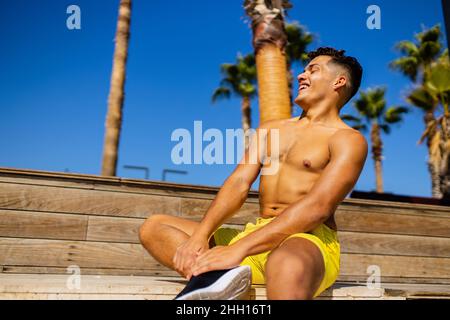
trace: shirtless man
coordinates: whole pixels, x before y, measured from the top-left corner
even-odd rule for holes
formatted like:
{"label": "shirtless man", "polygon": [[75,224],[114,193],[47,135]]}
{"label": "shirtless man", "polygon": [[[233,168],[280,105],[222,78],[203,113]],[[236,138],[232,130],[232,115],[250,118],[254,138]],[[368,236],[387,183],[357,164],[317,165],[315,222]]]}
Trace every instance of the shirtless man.
{"label": "shirtless man", "polygon": [[[295,101],[304,111],[304,116],[291,119],[269,121],[258,128],[257,134],[275,129],[279,132],[279,160],[270,158],[270,144],[266,143],[256,149],[258,153],[264,148],[269,160],[251,164],[246,161],[255,148],[248,148],[243,159],[222,186],[201,222],[195,222],[172,216],[156,215],[149,217],[140,229],[140,238],[143,245],[154,258],[189,279],[208,274],[213,271],[245,266],[251,270],[252,283],[266,283],[267,299],[312,299],[334,283],[338,275],[340,250],[334,213],[339,204],[353,188],[362,170],[367,154],[367,143],[361,134],[344,123],[339,116],[339,111],[357,92],[361,83],[362,69],[356,59],[344,55],[344,51],[339,51],[332,48],[321,48],[309,54],[310,62],[298,77],[299,91]],[[259,188],[260,216],[255,224],[249,222],[243,232],[226,228],[219,228],[225,221],[238,211],[244,202],[253,183],[264,166],[268,166],[273,161],[279,161],[279,168],[275,174],[261,175]]]}

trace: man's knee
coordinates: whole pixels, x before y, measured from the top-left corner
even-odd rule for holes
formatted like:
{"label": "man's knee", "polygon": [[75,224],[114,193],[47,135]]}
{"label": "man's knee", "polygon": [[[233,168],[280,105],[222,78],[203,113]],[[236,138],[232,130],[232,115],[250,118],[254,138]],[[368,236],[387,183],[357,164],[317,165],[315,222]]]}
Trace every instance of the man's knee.
{"label": "man's knee", "polygon": [[284,278],[298,281],[302,281],[306,274],[306,269],[305,262],[297,256],[285,251],[276,251],[276,250],[270,254],[266,263],[265,270],[266,268],[266,276],[269,282],[273,278]]}
{"label": "man's knee", "polygon": [[145,220],[139,228],[139,239],[142,244],[143,244],[148,241],[153,236],[155,236],[158,231],[159,227],[163,222],[165,218],[165,215],[160,214],[156,214],[151,216]]}
{"label": "man's knee", "polygon": [[265,267],[268,299],[312,299],[314,295],[314,291],[317,286],[314,275],[310,273],[311,263],[307,257],[300,256],[285,250],[276,250],[269,255],[269,256]]}

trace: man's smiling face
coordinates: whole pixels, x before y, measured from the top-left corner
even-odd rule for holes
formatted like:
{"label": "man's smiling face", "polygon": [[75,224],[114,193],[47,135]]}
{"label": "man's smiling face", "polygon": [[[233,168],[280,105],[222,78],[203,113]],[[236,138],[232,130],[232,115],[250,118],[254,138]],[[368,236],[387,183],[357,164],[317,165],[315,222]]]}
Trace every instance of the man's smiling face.
{"label": "man's smiling face", "polygon": [[319,56],[310,61],[303,72],[297,77],[299,85],[298,95],[295,100],[295,103],[307,110],[311,105],[327,96],[328,95],[334,93],[333,82],[338,75],[336,68],[332,63],[329,63],[332,58],[329,56]]}

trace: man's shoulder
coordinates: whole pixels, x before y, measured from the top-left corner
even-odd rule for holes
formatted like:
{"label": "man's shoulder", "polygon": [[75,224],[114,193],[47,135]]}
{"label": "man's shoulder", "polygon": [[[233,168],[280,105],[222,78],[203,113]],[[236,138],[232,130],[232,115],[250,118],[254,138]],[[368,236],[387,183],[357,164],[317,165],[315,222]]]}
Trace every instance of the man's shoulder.
{"label": "man's shoulder", "polygon": [[367,152],[368,145],[365,137],[358,131],[348,126],[344,127],[338,129],[332,136],[330,140],[330,147],[332,148],[352,150],[363,152]]}

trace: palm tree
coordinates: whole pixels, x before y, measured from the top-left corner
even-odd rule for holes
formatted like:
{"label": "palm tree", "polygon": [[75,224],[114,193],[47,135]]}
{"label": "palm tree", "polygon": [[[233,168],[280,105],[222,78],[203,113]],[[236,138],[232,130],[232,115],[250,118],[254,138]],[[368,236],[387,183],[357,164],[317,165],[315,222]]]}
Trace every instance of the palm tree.
{"label": "palm tree", "polygon": [[287,42],[287,37],[284,26],[284,10],[292,7],[288,0],[244,0],[244,7],[247,15],[251,18],[253,34],[253,44],[255,53],[257,69],[260,116],[260,124],[269,120],[276,119],[290,118],[291,114],[289,96],[289,91],[286,70],[287,70],[285,49]]}
{"label": "palm tree", "polygon": [[118,156],[118,149],[120,136],[122,117],[122,111],[124,99],[124,90],[126,70],[126,65],[128,53],[128,42],[130,34],[131,6],[131,0],[121,0],[120,2],[115,43],[115,47],[111,79],[110,90],[108,100],[108,110],[106,119],[102,166],[102,175],[111,176],[115,176]]}
{"label": "palm tree", "polygon": [[[232,64],[226,63],[221,65],[221,71],[223,75],[220,85],[214,92],[212,98],[213,103],[220,99],[226,99],[230,98],[232,93],[242,98],[241,106],[242,118],[242,127],[245,133],[246,131],[251,128],[251,100],[256,94],[256,71],[255,58],[253,54],[249,54],[244,57],[238,55],[236,64]],[[248,136],[245,137],[245,147],[248,147]]]}
{"label": "palm tree", "polygon": [[450,112],[449,108],[450,98],[450,63],[447,51],[436,63],[431,66],[427,79],[424,84],[430,94],[439,104],[442,108],[442,115],[437,120],[441,128],[441,133],[440,146],[442,158],[440,172],[441,181],[440,186],[442,194],[445,198],[450,198]]}
{"label": "palm tree", "polygon": [[395,70],[399,71],[417,84],[416,88],[408,95],[407,102],[421,109],[424,113],[424,121],[425,129],[419,142],[426,140],[428,151],[428,167],[431,179],[432,189],[432,196],[438,198],[442,196],[440,188],[440,180],[441,152],[437,146],[440,144],[440,133],[436,126],[437,122],[435,114],[438,103],[426,89],[424,85],[428,77],[432,63],[436,60],[442,50],[440,26],[437,25],[427,30],[425,30],[415,36],[415,41],[401,41],[395,46],[403,55],[403,56],[391,62],[390,67]]}
{"label": "palm tree", "polygon": [[389,125],[403,121],[403,114],[408,112],[408,108],[401,106],[394,106],[386,109],[385,93],[387,89],[383,88],[375,88],[373,89],[369,89],[365,92],[361,91],[358,99],[354,101],[354,106],[359,114],[359,117],[351,116],[343,116],[342,119],[352,121],[356,123],[355,129],[363,131],[367,130],[367,125],[371,127],[370,134],[371,148],[372,156],[375,165],[376,181],[376,192],[383,193],[382,162],[383,146],[381,136],[381,130],[386,134],[389,134],[391,129]]}
{"label": "palm tree", "polygon": [[399,71],[409,78],[415,83],[420,75],[422,80],[425,77],[432,63],[440,54],[442,50],[442,45],[440,41],[441,35],[440,26],[437,25],[429,29],[423,31],[415,36],[416,41],[414,42],[406,40],[396,44],[396,49],[401,52],[403,56],[391,62],[390,67],[395,70]]}
{"label": "palm tree", "polygon": [[293,111],[293,95],[292,93],[294,80],[295,78],[293,72],[292,65],[297,62],[304,64],[308,60],[307,49],[308,45],[312,43],[314,39],[313,35],[297,22],[290,23],[285,23],[285,29],[287,37],[286,53],[287,69],[288,83],[289,93],[291,108],[291,114]]}

